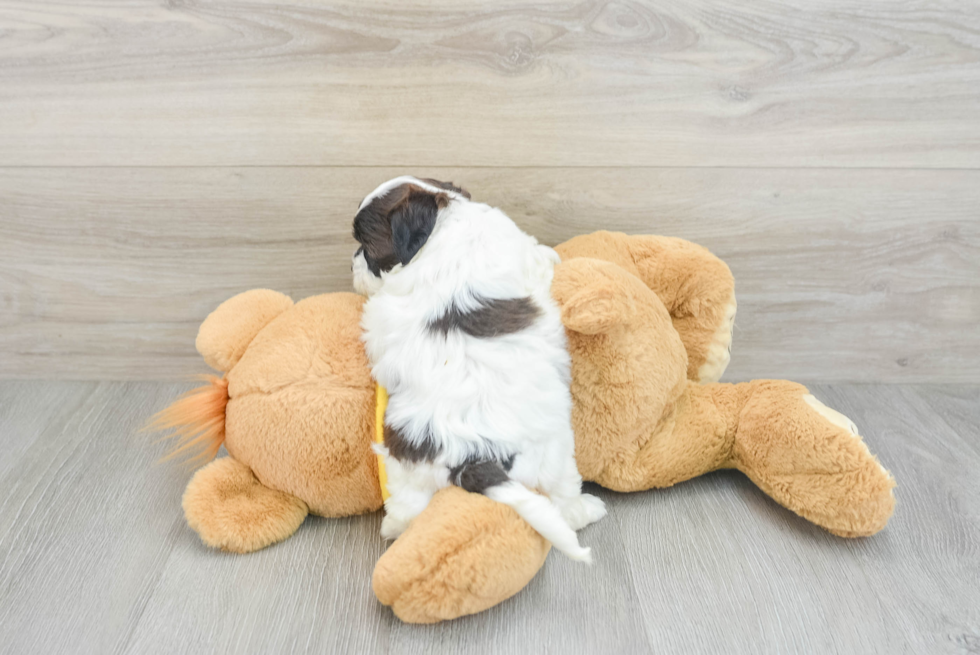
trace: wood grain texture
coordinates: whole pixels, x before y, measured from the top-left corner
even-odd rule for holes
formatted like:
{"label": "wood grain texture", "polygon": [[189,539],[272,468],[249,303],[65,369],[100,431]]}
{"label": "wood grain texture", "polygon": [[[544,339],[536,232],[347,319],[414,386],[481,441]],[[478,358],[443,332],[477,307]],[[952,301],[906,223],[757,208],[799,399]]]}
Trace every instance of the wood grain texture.
{"label": "wood grain texture", "polygon": [[[871,385],[860,387],[825,385],[813,388],[816,395],[829,405],[838,408],[857,423],[872,449],[898,480],[896,520],[889,524],[889,540],[866,540],[868,557],[861,566],[891,634],[888,642],[909,652],[975,652],[980,644],[980,546],[980,487],[976,473],[980,468],[980,431],[976,423],[955,430],[921,398],[928,396],[956,399],[977,394],[976,387],[886,387]],[[931,607],[945,608],[939,616],[926,610]]]}
{"label": "wood grain texture", "polygon": [[[916,393],[928,407],[937,415],[957,434],[969,434],[980,425],[980,389],[973,387],[935,389],[930,387],[918,387]],[[980,440],[967,440],[963,441],[966,447],[974,449],[980,455]]]}
{"label": "wood grain texture", "polygon": [[63,428],[65,423],[91,395],[95,387],[95,383],[50,382],[39,381],[29,383],[7,384],[0,383],[0,451],[4,455],[0,460],[0,477],[16,470],[25,454],[42,435]]}
{"label": "wood grain texture", "polygon": [[[185,476],[172,467],[153,465],[161,449],[149,447],[147,435],[136,436],[136,431],[156,405],[174,399],[174,385],[75,384],[85,400],[60,420],[51,421],[22,454],[17,465],[0,476],[0,625],[4,625],[0,653],[117,653],[139,621],[175,542],[183,532],[179,493],[160,493],[167,489],[178,489]],[[63,412],[64,408],[45,404],[47,392],[25,397],[19,410],[41,415]],[[2,387],[5,397],[19,392],[8,384]],[[0,430],[8,441],[6,422]]]}
{"label": "wood grain texture", "polygon": [[174,383],[0,382],[0,444],[19,450],[18,466],[0,473],[0,653],[325,653],[515,653],[569,652],[688,653],[850,652],[891,654],[971,653],[980,641],[980,480],[980,435],[976,420],[976,386],[811,385],[815,396],[853,418],[870,447],[899,480],[897,512],[883,533],[867,539],[843,541],[777,506],[738,472],[711,474],[665,490],[627,495],[598,490],[610,509],[609,517],[582,532],[582,542],[593,546],[597,564],[588,569],[554,554],[523,592],[485,613],[433,626],[404,626],[370,592],[370,573],[384,546],[378,537],[380,514],[337,520],[309,519],[290,540],[245,557],[206,550],[183,522],[178,502],[189,474],[174,465],[153,465],[162,448],[133,430],[184,388]]}
{"label": "wood grain texture", "polygon": [[[550,245],[598,229],[679,236],[705,245],[730,265],[736,277],[739,307],[729,379],[774,377],[810,380],[980,381],[980,171],[665,169],[423,169],[414,172],[460,182],[478,198],[505,209],[522,227]],[[362,168],[218,168],[0,169],[0,378],[161,379],[205,371],[192,346],[198,325],[221,301],[248,288],[271,287],[297,299],[318,293],[350,289],[350,222],[361,196],[404,169]]]}
{"label": "wood grain texture", "polygon": [[980,163],[980,4],[955,0],[908,0],[868,4],[860,0],[727,1],[485,0],[471,3],[374,0],[325,4],[311,0],[236,0],[105,3],[94,0],[6,0],[0,10],[0,166],[94,165],[705,166],[977,167]]}

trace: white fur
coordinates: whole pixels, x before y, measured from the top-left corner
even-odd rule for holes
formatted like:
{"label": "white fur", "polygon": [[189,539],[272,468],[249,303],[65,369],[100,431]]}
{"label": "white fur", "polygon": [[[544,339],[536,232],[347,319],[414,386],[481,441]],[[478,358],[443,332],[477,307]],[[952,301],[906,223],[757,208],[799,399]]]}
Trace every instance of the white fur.
{"label": "white fur", "polygon": [[526,521],[559,550],[574,560],[591,563],[591,549],[579,545],[575,532],[563,516],[559,508],[547,498],[535,493],[519,482],[510,481],[500,485],[486,489],[486,495],[491,499],[511,507]]}
{"label": "white fur", "polygon": [[[426,508],[434,493],[439,489],[449,486],[448,467],[422,462],[416,464],[404,463],[389,456],[387,449],[377,444],[373,450],[384,457],[390,496],[385,502],[386,513],[381,526],[381,536],[386,539],[395,539],[406,529],[411,520]],[[398,489],[398,494],[391,493],[393,489]]]}
{"label": "white fur", "polygon": [[352,258],[352,263],[353,285],[355,292],[365,296],[371,296],[382,287],[382,278],[373,274],[370,270],[368,266],[362,250],[358,249]]}
{"label": "white fur", "polygon": [[425,189],[434,193],[442,194],[454,199],[466,199],[461,194],[432,185],[412,176],[401,176],[392,179],[380,185],[371,193],[363,199],[359,206],[358,212],[366,206],[373,200],[384,195],[393,189],[404,184],[408,184]]}
{"label": "white fur", "polygon": [[[605,509],[600,499],[581,494],[581,479],[574,461],[574,438],[571,425],[570,364],[560,312],[550,293],[553,267],[560,260],[555,252],[524,233],[502,211],[450,193],[451,202],[439,212],[431,237],[409,264],[383,274],[380,288],[362,281],[355,284],[371,293],[363,312],[364,340],[375,378],[389,390],[386,424],[400,427],[409,439],[421,441],[427,430],[441,450],[434,463],[410,464],[386,456],[391,497],[386,504],[385,537],[396,537],[422,511],[435,491],[448,484],[448,470],[475,456],[490,458],[501,452],[516,454],[508,483],[486,490],[486,496],[510,506],[559,549],[574,559],[589,561],[589,551],[579,546],[573,530],[604,517]],[[427,328],[453,305],[465,310],[479,307],[479,298],[498,299],[530,297],[542,312],[531,326],[519,332],[483,339],[452,331],[445,337]],[[378,188],[386,191],[406,182],[429,188],[413,178],[398,178]],[[363,204],[385,191],[374,191]],[[529,489],[541,490],[550,501]]]}

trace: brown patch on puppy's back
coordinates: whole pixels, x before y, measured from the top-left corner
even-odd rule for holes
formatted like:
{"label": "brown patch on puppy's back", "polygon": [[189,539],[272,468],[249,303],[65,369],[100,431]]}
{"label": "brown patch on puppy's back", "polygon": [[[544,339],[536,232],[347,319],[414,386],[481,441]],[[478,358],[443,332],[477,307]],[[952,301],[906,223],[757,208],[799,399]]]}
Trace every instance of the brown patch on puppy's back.
{"label": "brown patch on puppy's back", "polygon": [[540,314],[540,308],[529,297],[510,299],[479,299],[480,307],[470,311],[464,311],[453,305],[441,316],[429,324],[429,329],[445,336],[452,331],[459,331],[478,338],[488,338],[516,333],[530,327]]}
{"label": "brown patch on puppy's back", "polygon": [[424,436],[421,443],[416,443],[408,439],[404,432],[400,428],[384,425],[384,443],[389,452],[390,456],[397,460],[417,463],[423,461],[433,461],[440,452],[438,446],[427,432]]}

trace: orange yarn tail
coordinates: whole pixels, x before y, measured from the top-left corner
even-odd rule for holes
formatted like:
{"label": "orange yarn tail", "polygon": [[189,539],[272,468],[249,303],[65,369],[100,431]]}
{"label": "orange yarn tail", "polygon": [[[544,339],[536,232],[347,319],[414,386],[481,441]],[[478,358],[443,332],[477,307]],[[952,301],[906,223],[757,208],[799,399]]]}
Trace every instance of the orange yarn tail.
{"label": "orange yarn tail", "polygon": [[183,455],[191,455],[188,460],[192,464],[201,465],[213,459],[218,452],[225,438],[225,410],[228,399],[228,381],[213,375],[202,375],[197,378],[208,383],[186,393],[168,407],[153,416],[142,430],[147,431],[174,430],[165,439],[178,439],[172,451],[165,457],[164,461]]}

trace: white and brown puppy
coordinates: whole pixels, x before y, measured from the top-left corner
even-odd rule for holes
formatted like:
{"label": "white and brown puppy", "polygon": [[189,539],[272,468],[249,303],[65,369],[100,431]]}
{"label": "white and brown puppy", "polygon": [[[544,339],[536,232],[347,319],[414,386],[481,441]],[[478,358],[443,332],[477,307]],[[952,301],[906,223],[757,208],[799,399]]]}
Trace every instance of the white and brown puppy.
{"label": "white and brown puppy", "polygon": [[501,210],[470,200],[469,194],[452,184],[405,176],[384,183],[362,201],[354,221],[354,235],[361,246],[354,255],[354,288],[369,296],[363,315],[364,338],[374,377],[389,391],[384,446],[378,450],[385,457],[390,495],[381,532],[385,538],[397,538],[427,505],[437,489],[453,484],[511,506],[554,546],[575,560],[591,561],[590,549],[579,546],[575,531],[605,516],[603,501],[580,491],[582,482],[574,457],[574,438],[571,424],[570,363],[560,311],[549,293],[557,254],[520,230]]}

